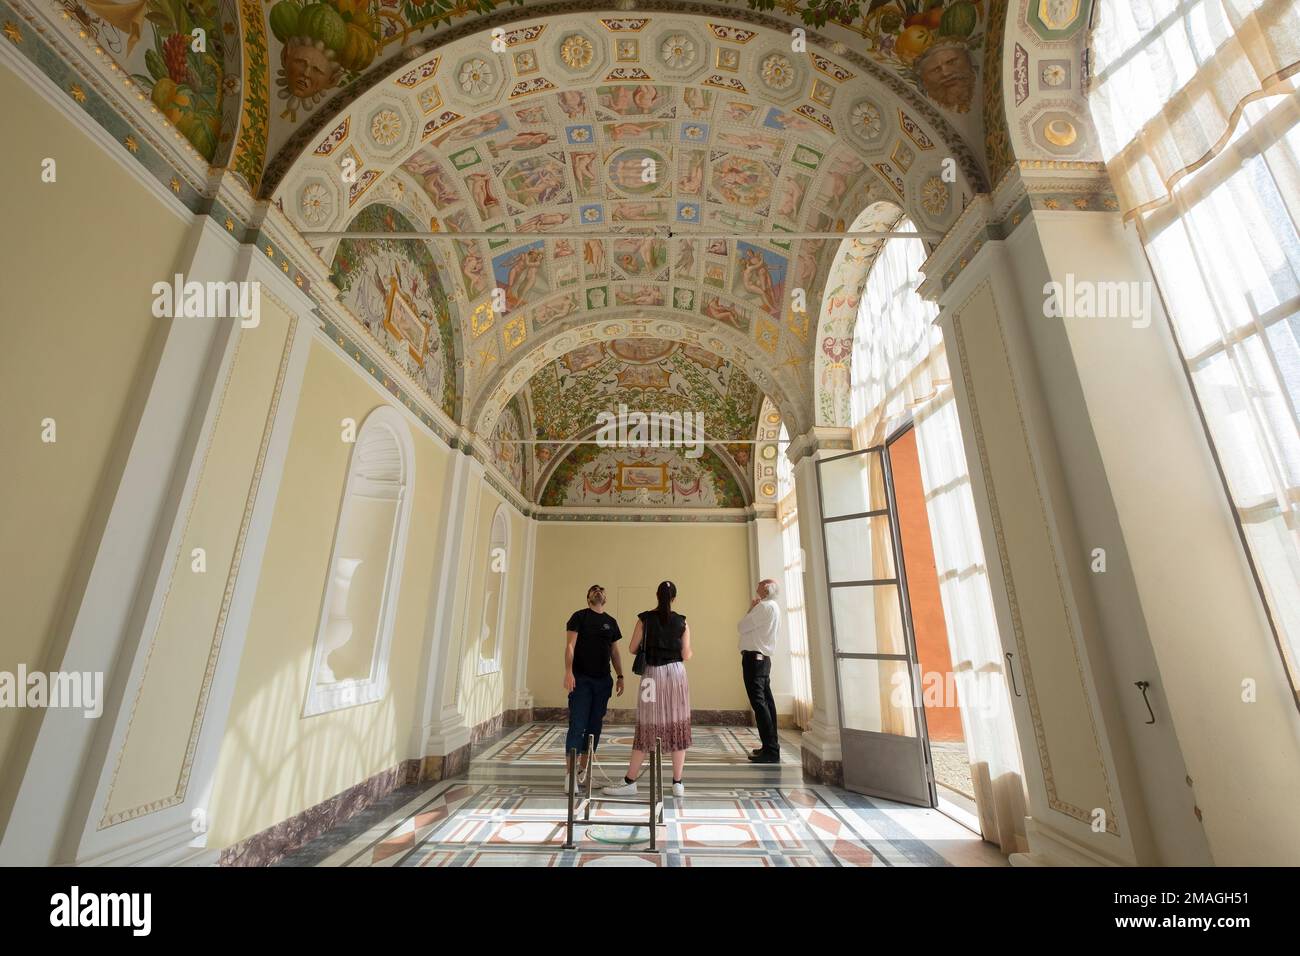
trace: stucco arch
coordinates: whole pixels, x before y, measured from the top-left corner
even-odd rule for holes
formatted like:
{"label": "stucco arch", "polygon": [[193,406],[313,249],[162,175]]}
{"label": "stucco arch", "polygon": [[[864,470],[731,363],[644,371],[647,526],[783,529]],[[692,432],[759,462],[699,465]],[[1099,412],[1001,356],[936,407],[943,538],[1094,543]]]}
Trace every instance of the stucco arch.
{"label": "stucco arch", "polygon": [[[815,423],[827,426],[849,426],[850,368],[854,327],[861,294],[872,266],[883,245],[883,240],[867,241],[847,238],[840,243],[829,271],[818,317],[815,357]],[[880,201],[870,205],[859,214],[852,227],[856,230],[890,229],[904,216],[904,210],[894,202]]]}
{"label": "stucco arch", "polygon": [[526,350],[521,348],[511,361],[494,372],[480,393],[479,401],[469,411],[466,421],[469,428],[479,434],[490,434],[498,414],[512,396],[525,387],[532,375],[546,364],[584,344],[630,338],[657,338],[696,346],[734,363],[751,379],[762,393],[771,397],[784,416],[795,416],[798,405],[771,373],[757,346],[739,333],[719,326],[691,313],[676,313],[669,310],[643,310],[628,314],[614,314],[570,327],[555,329],[544,338],[531,342]]}

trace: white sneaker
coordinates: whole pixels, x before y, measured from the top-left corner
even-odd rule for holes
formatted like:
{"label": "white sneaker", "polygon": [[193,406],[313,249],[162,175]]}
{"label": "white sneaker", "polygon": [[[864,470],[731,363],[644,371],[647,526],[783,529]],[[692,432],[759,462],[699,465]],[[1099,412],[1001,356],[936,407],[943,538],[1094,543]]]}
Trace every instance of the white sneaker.
{"label": "white sneaker", "polygon": [[679,782],[674,782],[672,788],[674,797],[680,798],[684,797],[685,793],[684,783]]}
{"label": "white sneaker", "polygon": [[637,794],[638,785],[635,780],[631,783],[626,783],[604,787],[602,791],[606,796],[631,796]]}

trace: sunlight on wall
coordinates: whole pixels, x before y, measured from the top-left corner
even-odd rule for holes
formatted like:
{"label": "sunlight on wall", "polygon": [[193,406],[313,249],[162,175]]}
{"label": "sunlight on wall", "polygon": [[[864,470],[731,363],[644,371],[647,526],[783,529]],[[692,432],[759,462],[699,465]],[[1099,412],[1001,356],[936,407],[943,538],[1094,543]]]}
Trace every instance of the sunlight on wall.
{"label": "sunlight on wall", "polygon": [[[510,506],[506,510],[510,524],[507,554],[507,592],[502,634],[501,669],[480,674],[480,641],[484,607],[493,519],[503,499],[484,482],[476,500],[477,511],[473,524],[474,532],[462,555],[462,566],[470,570],[470,599],[460,635],[459,674],[457,702],[465,724],[471,729],[513,707],[513,692],[523,587],[524,551],[526,520]],[[496,626],[495,612],[491,623]]]}
{"label": "sunlight on wall", "polygon": [[341,441],[339,421],[348,416],[359,422],[381,401],[377,392],[322,343],[313,343],[273,521],[210,805],[209,847],[222,848],[283,820],[415,755],[406,753],[417,708],[416,700],[433,569],[441,534],[443,485],[449,452],[413,425],[416,484],[390,661],[388,691],[380,702],[301,718],[333,537],[352,446]]}
{"label": "sunlight on wall", "polygon": [[[151,344],[159,324],[150,312],[151,284],[173,272],[175,251],[181,249],[187,228],[137,181],[9,70],[0,68],[0,99],[6,106],[6,170],[40,170],[43,157],[57,157],[57,182],[8,189],[4,203],[7,228],[0,239],[0,261],[4,262],[4,347],[0,352],[0,399],[6,412],[3,428],[7,482],[14,488],[40,489],[40,495],[7,495],[0,503],[0,521],[6,548],[5,573],[0,578],[0,670],[13,672],[20,662],[34,669],[56,667],[64,636],[56,636],[61,600],[77,570],[84,535],[91,531],[100,494],[115,487],[118,467],[111,458],[121,431],[136,421],[133,390],[151,378]],[[29,749],[11,752],[23,711],[4,707],[0,712],[0,776],[16,781]],[[125,222],[137,239],[122,256],[106,254],[122,243]],[[40,441],[42,418],[55,419],[57,442]],[[0,796],[0,820],[8,811],[7,802]],[[64,277],[50,282],[51,270]]]}

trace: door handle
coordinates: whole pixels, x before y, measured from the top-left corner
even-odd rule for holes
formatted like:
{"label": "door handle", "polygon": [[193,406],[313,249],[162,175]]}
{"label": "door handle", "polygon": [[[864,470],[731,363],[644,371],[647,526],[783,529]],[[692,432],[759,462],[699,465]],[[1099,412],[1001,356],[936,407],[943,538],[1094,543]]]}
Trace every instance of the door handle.
{"label": "door handle", "polygon": [[1149,725],[1154,724],[1156,720],[1148,698],[1147,692],[1151,682],[1144,680],[1136,681],[1134,685],[1140,689],[1145,704],[1150,715],[1151,719],[1143,723]]}
{"label": "door handle", "polygon": [[1018,689],[1015,678],[1014,669],[1012,661],[1012,652],[1006,652],[1005,657],[1007,661],[1008,671],[1011,680],[1013,691],[1016,697],[1021,697],[1022,695]]}

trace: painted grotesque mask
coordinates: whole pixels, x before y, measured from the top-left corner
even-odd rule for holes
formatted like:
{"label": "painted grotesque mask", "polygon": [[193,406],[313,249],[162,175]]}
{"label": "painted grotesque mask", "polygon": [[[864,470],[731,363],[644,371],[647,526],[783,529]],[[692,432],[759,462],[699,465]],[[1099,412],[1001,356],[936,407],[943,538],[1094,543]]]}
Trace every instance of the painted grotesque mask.
{"label": "painted grotesque mask", "polygon": [[960,113],[968,112],[973,98],[975,83],[975,71],[969,50],[962,44],[938,44],[926,51],[916,62],[915,67],[925,92],[942,107]]}
{"label": "painted grotesque mask", "polygon": [[331,52],[321,43],[302,38],[295,38],[283,48],[282,59],[289,91],[300,100],[304,100],[324,91],[333,85],[340,69]]}

